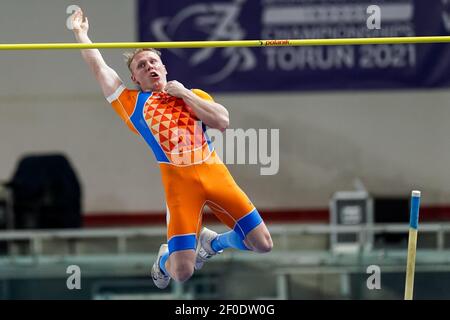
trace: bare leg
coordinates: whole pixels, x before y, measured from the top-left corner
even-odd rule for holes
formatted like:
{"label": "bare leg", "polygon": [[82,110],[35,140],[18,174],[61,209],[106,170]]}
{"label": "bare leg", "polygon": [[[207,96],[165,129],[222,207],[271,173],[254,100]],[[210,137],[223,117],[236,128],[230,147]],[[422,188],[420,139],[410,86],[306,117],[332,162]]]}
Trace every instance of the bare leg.
{"label": "bare leg", "polygon": [[270,252],[273,246],[273,242],[271,238],[270,234],[264,222],[261,222],[258,226],[248,233],[244,241],[245,245],[251,250],[255,252],[262,253]]}
{"label": "bare leg", "polygon": [[193,275],[196,256],[195,250],[183,250],[177,251],[172,253],[169,257],[166,263],[166,269],[171,277],[175,280],[179,282],[183,282],[189,279]]}

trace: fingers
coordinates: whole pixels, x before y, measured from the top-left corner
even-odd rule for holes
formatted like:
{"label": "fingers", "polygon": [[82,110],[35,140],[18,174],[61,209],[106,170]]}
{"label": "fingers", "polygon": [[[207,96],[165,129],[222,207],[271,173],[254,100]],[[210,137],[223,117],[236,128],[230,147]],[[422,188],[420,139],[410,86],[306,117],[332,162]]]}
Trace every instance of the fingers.
{"label": "fingers", "polygon": [[169,81],[164,88],[163,91],[167,93],[172,96],[176,97],[181,98],[185,92],[186,88],[179,82],[174,80],[173,81]]}
{"label": "fingers", "polygon": [[168,86],[169,88],[179,86],[182,84],[180,83],[179,82],[175,80],[170,80],[172,81],[168,81],[166,85],[166,89]]}
{"label": "fingers", "polygon": [[169,93],[170,89],[169,83],[167,83],[163,89],[163,91]]}
{"label": "fingers", "polygon": [[83,22],[85,22],[87,19],[87,17],[86,17],[81,9],[77,9],[74,14],[74,18],[77,19],[78,19]]}
{"label": "fingers", "polygon": [[72,16],[72,21],[78,21],[80,20],[80,16],[82,13],[78,10],[74,12]]}
{"label": "fingers", "polygon": [[165,87],[165,90],[168,91],[175,89],[177,87],[175,82],[174,81],[171,81],[167,82],[167,83]]}
{"label": "fingers", "polygon": [[172,83],[170,82],[168,82],[164,88],[163,91],[171,95],[173,94],[173,92],[174,88]]}
{"label": "fingers", "polygon": [[87,15],[86,17],[81,9],[79,9],[75,11],[72,17],[72,22],[77,29],[81,28],[85,28],[89,25]]}
{"label": "fingers", "polygon": [[80,10],[82,9],[78,9],[74,12],[74,16],[77,17],[78,17],[84,13]]}

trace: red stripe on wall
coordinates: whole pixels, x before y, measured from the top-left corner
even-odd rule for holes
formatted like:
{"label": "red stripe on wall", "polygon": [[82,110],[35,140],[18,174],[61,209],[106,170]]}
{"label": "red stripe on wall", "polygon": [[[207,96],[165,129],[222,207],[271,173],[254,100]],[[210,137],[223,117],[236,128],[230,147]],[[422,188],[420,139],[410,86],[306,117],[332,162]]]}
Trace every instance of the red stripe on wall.
{"label": "red stripe on wall", "polygon": [[[84,227],[100,227],[123,226],[135,226],[164,225],[166,222],[165,212],[98,212],[84,214]],[[259,210],[262,217],[266,222],[279,223],[329,223],[329,211],[327,207],[322,209],[313,209],[265,210]],[[450,221],[450,206],[428,206],[420,209],[420,221],[427,222],[446,221]],[[206,213],[203,217],[204,223],[219,223],[219,221],[212,213]]]}
{"label": "red stripe on wall", "polygon": [[450,219],[450,206],[432,206],[428,207],[420,208],[419,219],[419,221],[433,222],[434,221],[449,221]]}

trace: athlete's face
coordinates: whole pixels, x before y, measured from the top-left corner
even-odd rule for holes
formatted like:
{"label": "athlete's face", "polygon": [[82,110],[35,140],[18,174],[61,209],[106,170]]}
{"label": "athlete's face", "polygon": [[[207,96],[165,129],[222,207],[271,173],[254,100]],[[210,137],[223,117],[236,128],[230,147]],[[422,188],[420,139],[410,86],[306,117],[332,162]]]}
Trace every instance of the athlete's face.
{"label": "athlete's face", "polygon": [[151,51],[142,51],[135,56],[130,66],[132,73],[131,78],[133,82],[140,86],[143,91],[155,91],[157,92],[162,91],[167,83],[166,77],[167,73],[166,69],[159,55]]}

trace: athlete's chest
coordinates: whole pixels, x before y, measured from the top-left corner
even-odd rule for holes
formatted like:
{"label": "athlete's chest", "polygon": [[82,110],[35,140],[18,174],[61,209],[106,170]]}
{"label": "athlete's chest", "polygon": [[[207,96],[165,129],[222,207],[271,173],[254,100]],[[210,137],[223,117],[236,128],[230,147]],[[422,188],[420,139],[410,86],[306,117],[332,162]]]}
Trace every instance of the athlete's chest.
{"label": "athlete's chest", "polygon": [[198,120],[190,110],[190,109],[181,98],[177,98],[164,93],[156,93],[149,97],[144,106],[143,113],[144,118],[147,123],[153,125],[159,123],[167,127],[180,126],[189,126],[194,124]]}
{"label": "athlete's chest", "polygon": [[203,143],[202,125],[182,99],[174,97],[164,93],[161,93],[150,96],[144,105],[143,114],[145,121],[152,133],[165,151],[170,151],[182,147],[198,145]]}

